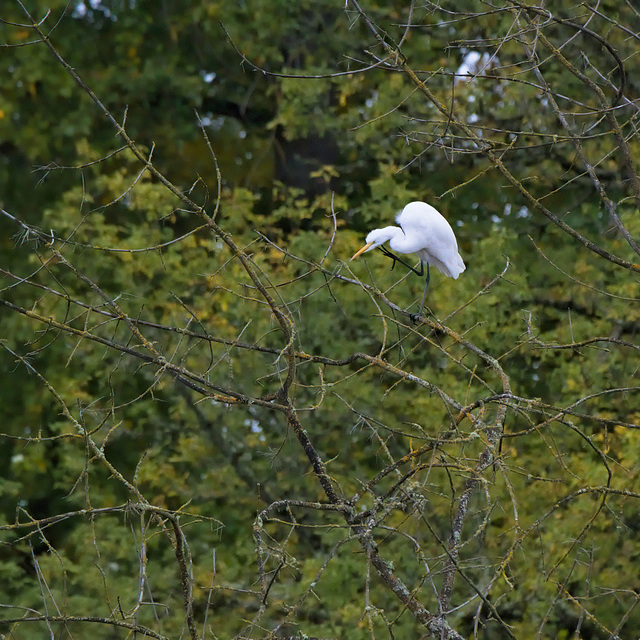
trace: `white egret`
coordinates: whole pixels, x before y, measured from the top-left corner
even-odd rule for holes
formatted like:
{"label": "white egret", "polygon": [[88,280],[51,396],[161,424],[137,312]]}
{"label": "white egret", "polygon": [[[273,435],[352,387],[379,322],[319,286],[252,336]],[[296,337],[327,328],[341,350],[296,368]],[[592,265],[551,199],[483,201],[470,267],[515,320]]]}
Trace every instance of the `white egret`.
{"label": "white egret", "polygon": [[[397,226],[389,226],[371,231],[367,236],[365,246],[353,255],[352,260],[360,255],[377,247],[394,260],[393,267],[397,261],[406,266],[419,276],[424,275],[424,266],[426,263],[426,281],[419,312],[414,317],[421,316],[430,279],[429,266],[432,265],[446,276],[456,279],[466,268],[458,250],[456,238],[450,224],[435,208],[423,202],[416,201],[408,204],[396,218]],[[411,267],[383,246],[388,240],[390,248],[400,253],[416,253],[420,260],[420,270]]]}

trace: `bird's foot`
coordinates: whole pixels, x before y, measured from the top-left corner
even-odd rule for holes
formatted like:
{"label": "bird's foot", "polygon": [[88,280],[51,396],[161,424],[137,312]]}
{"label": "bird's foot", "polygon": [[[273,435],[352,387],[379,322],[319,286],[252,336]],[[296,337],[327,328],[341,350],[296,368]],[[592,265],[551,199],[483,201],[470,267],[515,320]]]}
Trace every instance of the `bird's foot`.
{"label": "bird's foot", "polygon": [[425,323],[426,316],[430,315],[436,318],[430,308],[425,306],[425,307],[418,312],[419,313],[414,313],[408,312],[409,317],[412,323],[414,324]]}

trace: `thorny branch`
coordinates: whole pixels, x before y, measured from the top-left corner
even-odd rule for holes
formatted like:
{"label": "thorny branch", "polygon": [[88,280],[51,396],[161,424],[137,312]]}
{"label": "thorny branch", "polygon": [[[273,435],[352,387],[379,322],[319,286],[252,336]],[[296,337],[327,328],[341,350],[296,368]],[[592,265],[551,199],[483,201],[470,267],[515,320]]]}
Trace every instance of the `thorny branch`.
{"label": "thorny branch", "polygon": [[[614,499],[637,500],[640,494],[612,486],[614,464],[605,441],[611,429],[638,429],[634,423],[587,410],[588,404],[601,398],[637,393],[637,385],[586,392],[562,407],[514,393],[509,358],[526,352],[575,352],[602,345],[637,351],[637,343],[605,335],[565,343],[545,341],[536,335],[531,318],[525,318],[524,338],[507,353],[493,354],[473,337],[472,327],[453,328],[457,315],[505,283],[507,267],[442,321],[427,313],[417,329],[405,322],[411,315],[390,290],[384,291],[324,262],[334,249],[337,225],[334,211],[332,239],[319,263],[300,256],[261,235],[264,245],[306,269],[303,279],[323,278],[314,290],[290,301],[283,292],[294,280],[281,283],[217,220],[223,184],[211,141],[204,135],[215,165],[218,187],[213,213],[168,179],[57,49],[48,33],[18,0],[29,20],[28,27],[51,54],[103,114],[141,165],[130,191],[147,172],[200,221],[194,229],[170,241],[140,249],[99,247],[29,225],[7,210],[1,213],[19,227],[23,240],[33,240],[40,266],[26,277],[2,268],[10,284],[3,289],[0,304],[9,313],[18,314],[55,342],[62,334],[153,369],[153,378],[143,395],[154,395],[165,374],[180,386],[180,396],[247,487],[260,484],[250,467],[243,468],[241,437],[229,445],[224,427],[209,416],[202,401],[245,413],[250,426],[255,410],[280,417],[307,460],[301,467],[315,480],[309,499],[280,498],[277,484],[257,488],[263,504],[253,526],[259,591],[246,590],[257,602],[255,614],[238,637],[264,631],[271,638],[281,634],[347,549],[355,548],[405,610],[434,638],[463,638],[452,622],[458,610],[475,604],[474,632],[491,617],[505,635],[515,638],[499,600],[512,589],[510,565],[555,514],[575,502],[593,499],[588,516],[570,545],[545,569],[545,576],[556,575]],[[512,2],[500,11],[513,14],[512,29],[495,48],[494,61],[504,44],[515,42],[522,47],[533,79],[510,79],[542,90],[563,131],[561,143],[571,143],[611,221],[637,254],[640,247],[619,215],[597,168],[603,157],[591,158],[590,133],[574,125],[578,107],[596,124],[606,120],[617,145],[604,155],[617,154],[637,206],[640,202],[640,179],[634,166],[629,129],[636,121],[622,122],[629,86],[624,61],[607,39],[588,27],[538,7]],[[141,310],[135,311],[73,262],[79,249],[131,254],[166,250],[204,232],[224,244],[227,253],[221,271],[238,262],[249,281],[248,294],[231,290],[238,300],[268,310],[275,323],[277,340],[230,338],[207,329],[195,310],[184,327],[153,320]],[[226,34],[241,62],[273,77],[312,81],[343,78],[382,69],[403,75],[442,118],[423,121],[436,148],[485,157],[491,170],[496,170],[527,204],[595,255],[629,271],[640,272],[640,266],[608,250],[573,227],[518,176],[508,162],[522,130],[470,124],[456,102],[454,76],[450,103],[429,84],[438,73],[418,71],[402,49],[415,28],[412,5],[400,39],[375,21],[356,0],[348,1],[385,55],[373,54],[375,63],[333,74],[272,73],[254,64]],[[136,502],[114,507],[93,507],[0,526],[21,541],[43,538],[48,527],[73,518],[95,519],[111,513],[147,512],[172,545],[179,576],[185,627],[193,640],[201,635],[196,604],[198,586],[183,519],[203,520],[202,515],[153,506],[136,474],[129,478],[108,452],[109,439],[118,428],[115,399],[105,417],[92,431],[85,425],[82,407],[74,408],[30,360],[45,346],[22,354],[3,338],[0,345],[45,388],[74,432],[52,435],[8,436],[27,444],[80,440],[85,448],[85,463],[77,487],[97,460]],[[336,473],[311,410],[297,397],[310,388],[321,393],[313,411],[351,379],[367,381],[375,374],[394,387],[410,387],[423,411],[420,423],[395,424],[392,418],[373,418],[357,408],[357,400],[343,401],[384,455],[373,476],[357,478],[357,488],[347,474]],[[375,304],[381,337],[377,350],[354,349],[341,357],[305,352],[299,339],[299,302],[321,293],[334,300],[332,286],[347,287]],[[568,431],[595,457],[605,478],[597,484],[570,490],[531,522],[520,522],[518,479],[559,482],[552,474],[519,467],[512,443],[529,434],[539,436],[545,456],[571,475],[571,468],[555,441],[557,429]],[[293,537],[315,530],[345,533],[332,545],[293,603],[280,603],[275,584],[297,561],[287,553]],[[571,62],[562,46],[554,44],[549,24],[601,44],[613,60],[618,82],[610,102],[597,80]],[[265,378],[277,381],[263,393],[244,389],[229,375],[225,385],[216,374],[218,365],[239,354],[264,358]],[[504,483],[512,512],[510,524],[500,531],[496,560],[479,559],[483,571],[474,570],[466,550],[491,533],[492,514],[510,507],[493,500],[494,486]],[[33,613],[2,619],[4,626],[28,622],[106,624],[158,639],[165,637],[147,626],[118,618],[114,606],[112,615],[104,618]],[[456,377],[467,380],[467,395],[437,383],[431,369],[404,358],[394,365],[394,353],[408,344],[413,353],[438,353]],[[562,95],[546,73],[541,49],[585,86],[594,102]],[[393,562],[397,538],[411,540],[415,556],[425,565],[421,574]],[[566,587],[567,580],[560,581],[563,601],[580,609],[579,630],[587,619],[612,635]],[[444,523],[428,504],[447,497],[450,518]],[[424,525],[414,538],[397,519],[399,513]],[[210,365],[204,370],[191,366],[190,354],[210,352]],[[9,298],[17,290],[35,292],[32,307]],[[284,524],[289,532],[274,546],[266,541]],[[481,17],[451,10],[450,21]],[[280,605],[286,612],[279,623],[267,620]],[[501,76],[478,72],[473,78],[501,82]],[[70,293],[64,285],[68,277],[80,288]],[[603,433],[591,433],[575,423],[593,425]],[[316,377],[306,374],[311,364],[320,368]],[[273,441],[287,439],[277,429]],[[216,361],[214,347],[223,351]]]}

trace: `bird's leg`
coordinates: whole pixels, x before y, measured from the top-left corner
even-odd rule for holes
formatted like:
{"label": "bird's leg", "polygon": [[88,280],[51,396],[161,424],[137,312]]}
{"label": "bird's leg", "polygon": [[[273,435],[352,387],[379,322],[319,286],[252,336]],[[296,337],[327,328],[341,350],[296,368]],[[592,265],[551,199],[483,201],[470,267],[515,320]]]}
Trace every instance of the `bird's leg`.
{"label": "bird's leg", "polygon": [[398,261],[404,264],[404,262],[383,245],[382,245],[378,247],[382,253],[388,257],[390,257],[393,261],[391,269],[392,271],[395,267],[396,261]]}
{"label": "bird's leg", "polygon": [[395,262],[400,262],[404,266],[417,275],[420,276],[424,275],[424,269],[422,261],[420,263],[420,269],[419,271],[405,262],[384,246],[382,244],[379,248],[383,254],[389,257],[393,260],[393,264],[391,270],[395,267]]}
{"label": "bird's leg", "polygon": [[[429,265],[427,261],[426,280],[422,300],[419,310],[417,314],[412,314],[410,315],[412,322],[416,322],[418,318],[422,315],[423,310],[430,278]],[[423,266],[423,263],[420,264]]]}

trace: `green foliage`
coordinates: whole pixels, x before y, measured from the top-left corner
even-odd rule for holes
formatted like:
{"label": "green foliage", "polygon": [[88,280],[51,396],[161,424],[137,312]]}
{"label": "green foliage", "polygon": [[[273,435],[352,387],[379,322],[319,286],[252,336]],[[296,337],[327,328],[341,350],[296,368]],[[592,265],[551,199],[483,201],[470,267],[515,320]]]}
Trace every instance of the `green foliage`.
{"label": "green foliage", "polygon": [[[572,229],[625,262],[638,259],[599,199],[583,162],[589,158],[630,237],[640,234],[635,199],[620,175],[617,143],[607,123],[589,120],[579,156],[533,74],[512,71],[529,66],[521,45],[530,34],[508,11],[487,12],[483,3],[467,3],[482,17],[450,21],[430,8],[372,1],[365,9],[383,30],[386,42],[402,43],[402,57],[389,58],[363,20],[333,2],[119,2],[31,2],[56,48],[127,131],[154,169],[143,165],[84,91],[30,30],[17,6],[0,9],[1,67],[7,86],[0,99],[0,203],[9,215],[0,217],[1,356],[0,555],[1,632],[16,638],[59,637],[115,637],[115,627],[87,622],[2,622],[25,615],[96,617],[139,625],[165,637],[188,636],[184,590],[192,587],[194,621],[202,637],[267,637],[270,631],[326,637],[419,637],[426,630],[379,576],[361,542],[367,535],[422,605],[437,614],[448,565],[453,524],[468,482],[475,482],[463,527],[448,625],[471,638],[507,637],[497,612],[516,637],[573,637],[581,623],[585,637],[609,637],[603,629],[636,636],[640,626],[633,581],[638,527],[637,285],[635,273],[597,255],[549,221],[477,149],[488,140],[517,181]],[[389,224],[405,202],[418,199],[433,202],[453,224],[467,269],[456,282],[432,271],[427,322],[413,326],[401,310],[415,310],[424,283],[376,252],[349,263],[368,229]],[[611,100],[612,89],[594,70],[617,82],[608,54],[561,22],[543,31]],[[602,111],[592,91],[553,56],[540,67],[574,121]],[[287,412],[278,408],[287,399],[324,464],[332,487],[357,515],[348,527],[341,509],[333,509]],[[469,53],[501,40],[498,66],[474,79],[453,77]],[[624,60],[638,55],[631,38],[593,18]],[[445,116],[394,63],[405,60],[451,112]],[[633,155],[639,150],[634,112],[621,106],[620,123]],[[481,131],[477,142],[454,131],[453,116]],[[507,407],[498,451],[489,440]],[[631,9],[606,8],[613,20],[632,19]],[[285,395],[290,353],[295,352],[295,374]]]}

